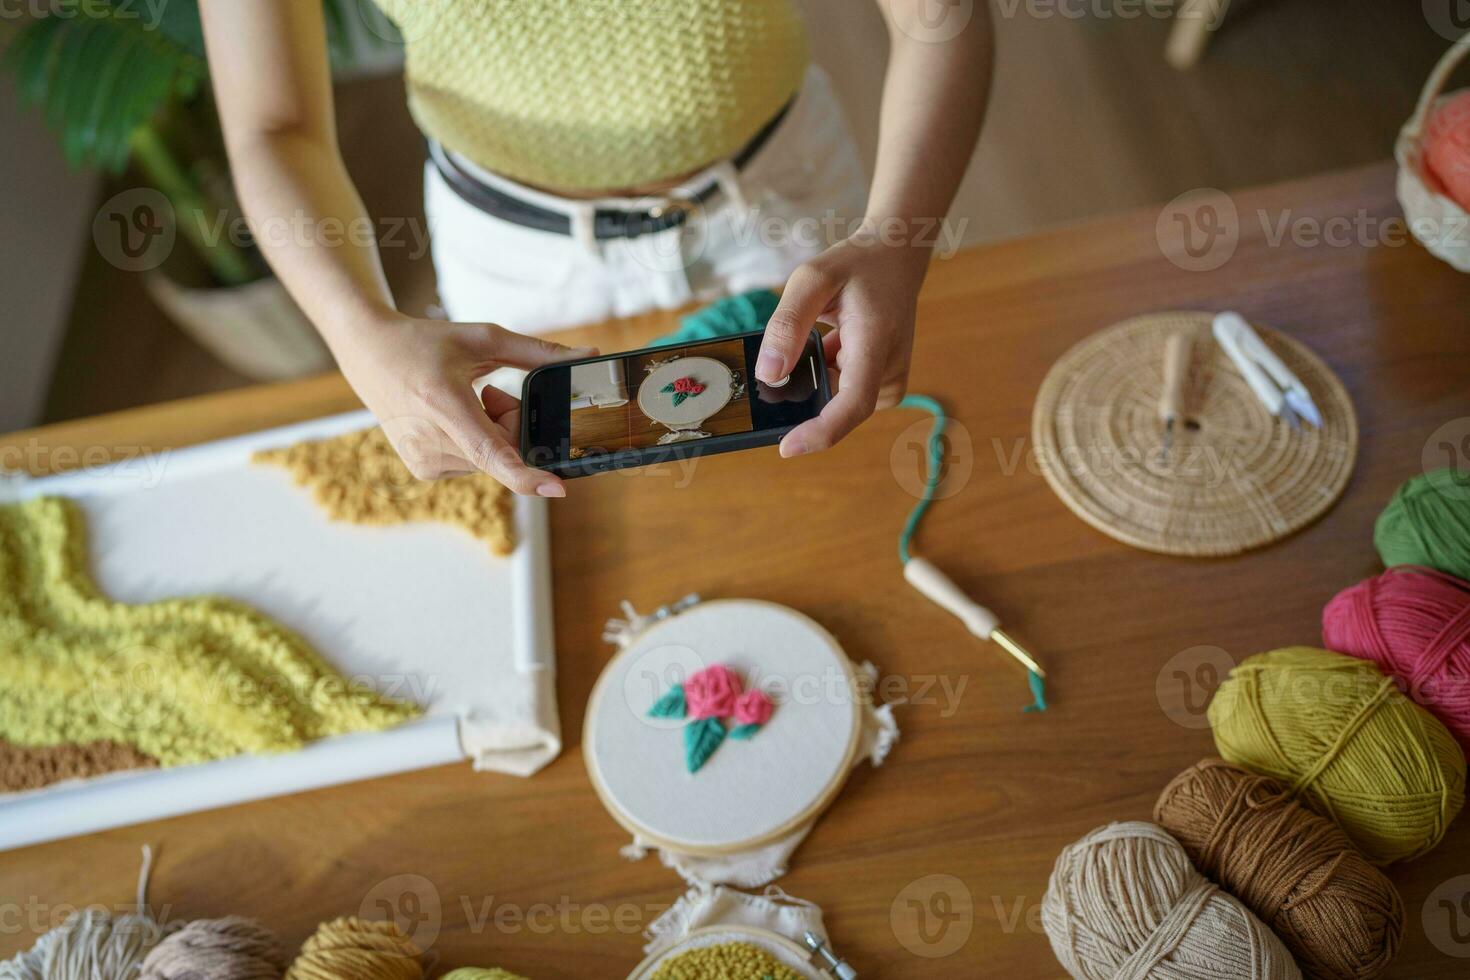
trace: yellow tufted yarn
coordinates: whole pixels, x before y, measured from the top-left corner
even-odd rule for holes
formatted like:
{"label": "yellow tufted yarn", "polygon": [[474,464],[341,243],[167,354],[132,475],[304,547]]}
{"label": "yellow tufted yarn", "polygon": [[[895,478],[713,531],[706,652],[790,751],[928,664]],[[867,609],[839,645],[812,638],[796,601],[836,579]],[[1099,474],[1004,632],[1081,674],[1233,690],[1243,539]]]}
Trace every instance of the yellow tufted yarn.
{"label": "yellow tufted yarn", "polygon": [[1371,861],[1385,864],[1418,856],[1435,847],[1464,803],[1466,763],[1460,747],[1441,722],[1401,694],[1393,682],[1366,661],[1315,648],[1292,647],[1253,656],[1234,668],[1211,702],[1208,713],[1218,751],[1228,761],[1280,781],[1311,807],[1336,822]]}
{"label": "yellow tufted yarn", "polygon": [[444,975],[440,980],[527,980],[520,976],[498,968],[479,968],[467,967],[454,970]]}
{"label": "yellow tufted yarn", "polygon": [[1099,828],[1063,850],[1058,858],[1042,903],[1042,922],[1054,953],[1073,978],[1084,980],[1300,980],[1301,973],[1279,939],[1237,900],[1209,882],[1193,867],[1181,845],[1155,824],[1129,821]]}
{"label": "yellow tufted yarn", "polygon": [[323,923],[306,942],[285,975],[285,980],[423,980],[425,973],[420,950],[390,921],[365,920],[350,916]]}
{"label": "yellow tufted yarn", "polygon": [[299,638],[243,604],[211,596],[130,606],[105,599],[86,575],[85,535],[80,510],[62,498],[42,498],[0,507],[0,738],[19,745],[81,744],[109,740],[127,744],[167,766],[254,752],[280,752],[328,735],[387,728],[419,714],[417,706],[386,699],[338,675]]}
{"label": "yellow tufted yarn", "polygon": [[733,153],[758,132],[798,90],[808,60],[804,30],[790,0],[691,0],[626,2],[563,0],[377,0],[404,35],[410,107],[423,132],[482,167],[529,184],[566,189],[619,189],[682,175]]}

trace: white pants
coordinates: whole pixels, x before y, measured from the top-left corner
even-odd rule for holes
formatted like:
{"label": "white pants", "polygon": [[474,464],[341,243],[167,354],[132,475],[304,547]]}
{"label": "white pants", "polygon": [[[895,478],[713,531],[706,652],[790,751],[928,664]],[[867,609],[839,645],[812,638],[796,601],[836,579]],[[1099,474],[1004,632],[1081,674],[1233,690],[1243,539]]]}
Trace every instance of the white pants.
{"label": "white pants", "polygon": [[[454,193],[431,162],[427,167],[425,197],[441,302],[451,320],[495,322],[513,330],[531,333],[684,305],[750,289],[782,285],[795,268],[853,230],[865,203],[866,181],[856,147],[825,73],[812,67],[787,115],[740,172],[728,162],[719,163],[658,198],[574,200],[539,191],[479,169],[458,157],[455,161],[482,182],[540,207],[569,215],[572,235],[535,230],[483,213]],[[687,200],[714,181],[720,186],[681,226],[633,238],[597,240],[592,235],[592,214],[597,208],[643,211],[668,200]]]}

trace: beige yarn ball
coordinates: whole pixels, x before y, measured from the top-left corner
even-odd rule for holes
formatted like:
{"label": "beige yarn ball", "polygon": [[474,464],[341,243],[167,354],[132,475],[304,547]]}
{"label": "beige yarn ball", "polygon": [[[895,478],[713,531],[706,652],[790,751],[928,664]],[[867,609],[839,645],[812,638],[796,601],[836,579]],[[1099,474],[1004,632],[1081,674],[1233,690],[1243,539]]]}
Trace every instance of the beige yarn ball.
{"label": "beige yarn ball", "polygon": [[1157,825],[1144,822],[1122,822],[1099,828],[1061,851],[1042,903],[1042,922],[1057,958],[1076,980],[1213,980],[1224,976],[1244,980],[1300,980],[1301,975],[1293,959],[1277,937],[1238,901],[1209,882],[1192,866],[1182,846]]}
{"label": "beige yarn ball", "polygon": [[287,954],[277,937],[260,923],[240,916],[229,916],[225,918],[193,921],[154,947],[143,962],[139,980],[282,980],[287,964]]}

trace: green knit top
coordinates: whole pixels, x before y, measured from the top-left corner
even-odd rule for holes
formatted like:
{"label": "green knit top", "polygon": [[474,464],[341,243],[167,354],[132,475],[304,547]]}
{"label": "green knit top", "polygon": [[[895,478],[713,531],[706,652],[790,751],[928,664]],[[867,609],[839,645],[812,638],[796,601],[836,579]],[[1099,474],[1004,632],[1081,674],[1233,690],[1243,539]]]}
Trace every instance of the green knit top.
{"label": "green knit top", "polygon": [[592,190],[635,186],[687,173],[736,152],[797,92],[809,57],[803,27],[789,0],[376,0],[404,36],[410,109],[424,133],[481,167],[523,182],[553,188]]}

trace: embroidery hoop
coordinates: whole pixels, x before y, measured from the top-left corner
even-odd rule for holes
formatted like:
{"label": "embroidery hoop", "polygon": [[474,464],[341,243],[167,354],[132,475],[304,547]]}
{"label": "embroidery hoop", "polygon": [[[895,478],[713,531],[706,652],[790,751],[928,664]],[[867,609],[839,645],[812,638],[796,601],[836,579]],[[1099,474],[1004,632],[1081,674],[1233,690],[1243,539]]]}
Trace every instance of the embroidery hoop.
{"label": "embroidery hoop", "polygon": [[758,947],[774,956],[785,966],[812,980],[821,976],[812,965],[811,952],[787,937],[775,932],[751,926],[737,925],[728,926],[712,925],[697,929],[671,947],[648,956],[628,975],[628,980],[648,980],[664,962],[673,957],[697,948],[729,942],[744,942]]}
{"label": "embroidery hoop", "polygon": [[[707,437],[699,428],[705,420],[720,412],[733,398],[739,387],[738,379],[728,366],[716,359],[702,356],[686,356],[673,358],[650,366],[646,378],[639,387],[637,398],[638,409],[650,420],[671,430],[669,434],[661,438],[660,443]],[[665,386],[687,375],[705,386],[705,390],[675,406],[671,394],[661,391]]]}
{"label": "embroidery hoop", "polygon": [[[650,626],[610,660],[592,690],[583,726],[583,754],[591,783],[611,817],[636,838],[663,849],[699,857],[716,857],[746,852],[780,839],[814,822],[840,792],[854,763],[861,740],[862,703],[853,666],[834,637],[818,623],[793,609],[763,600],[725,599],[704,602]],[[777,679],[787,684],[770,721],[748,742],[728,738],[699,772],[690,775],[683,767],[683,722],[646,718],[647,708],[672,685],[698,669],[722,662],[769,692]],[[810,677],[824,686],[830,678],[836,698],[792,696],[793,689]],[[696,839],[687,826],[723,818],[729,831],[707,840]],[[675,817],[656,810],[672,797],[671,784],[692,809]],[[606,747],[619,738],[640,765],[626,765]],[[778,794],[768,792],[771,777],[796,779]],[[763,814],[744,817],[749,807],[762,807]],[[823,739],[813,753],[808,738]],[[803,762],[799,771],[791,768],[792,758]]]}

